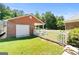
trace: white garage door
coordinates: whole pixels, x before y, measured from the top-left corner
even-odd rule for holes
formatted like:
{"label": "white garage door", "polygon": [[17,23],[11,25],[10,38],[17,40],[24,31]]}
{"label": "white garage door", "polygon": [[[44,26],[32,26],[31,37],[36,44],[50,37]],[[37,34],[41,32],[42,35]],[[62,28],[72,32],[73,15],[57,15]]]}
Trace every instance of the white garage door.
{"label": "white garage door", "polygon": [[20,37],[29,36],[30,32],[29,25],[16,25],[16,37]]}

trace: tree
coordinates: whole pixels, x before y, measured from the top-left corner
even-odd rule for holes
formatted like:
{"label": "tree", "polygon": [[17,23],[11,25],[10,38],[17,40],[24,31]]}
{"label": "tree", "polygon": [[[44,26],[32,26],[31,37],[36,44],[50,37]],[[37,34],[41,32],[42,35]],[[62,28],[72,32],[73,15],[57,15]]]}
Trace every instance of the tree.
{"label": "tree", "polygon": [[[63,20],[64,22],[64,17],[63,16],[59,16],[59,17],[54,16],[54,14],[49,11],[50,12],[46,12],[42,14],[41,14],[37,12],[35,14],[31,13],[32,14],[36,16],[36,17],[44,22],[45,22],[45,28],[50,29],[64,29],[64,24]],[[25,14],[24,13],[22,10],[13,9],[15,10],[10,9],[7,5],[6,7],[5,5],[0,3],[0,20],[6,19],[4,20],[8,19],[19,16],[27,15]]]}
{"label": "tree", "polygon": [[0,4],[0,20],[2,20],[5,14],[4,15],[5,9],[5,5],[1,3]]}
{"label": "tree", "polygon": [[46,21],[44,13],[42,13],[41,18],[42,21],[46,23]]}
{"label": "tree", "polygon": [[8,19],[12,17],[12,13],[10,8],[9,7],[4,5],[5,4],[0,4],[0,20]]}
{"label": "tree", "polygon": [[10,9],[7,5],[6,7],[5,5],[0,3],[0,20],[7,19],[19,16],[21,16],[25,15],[23,11],[22,10],[18,10],[14,9],[15,10]]}
{"label": "tree", "polygon": [[14,8],[13,13],[13,17],[17,17],[18,15],[18,10],[15,10]]}
{"label": "tree", "polygon": [[45,27],[47,27],[49,29],[56,29],[57,27],[56,23],[56,19],[54,15],[54,14],[51,13],[51,12],[47,12],[44,14],[44,18],[43,16],[45,23],[46,21]]}
{"label": "tree", "polygon": [[64,22],[64,17],[62,16],[57,17],[59,16],[56,17],[57,21],[57,29],[65,29]]}
{"label": "tree", "polygon": [[5,14],[3,18],[3,19],[7,19],[12,18],[12,12],[10,8],[8,7],[6,7],[4,14]]}
{"label": "tree", "polygon": [[37,12],[36,11],[35,16],[39,19],[41,19],[41,15]]}
{"label": "tree", "polygon": [[38,19],[41,19],[44,23],[45,21],[45,28],[50,29],[64,29],[64,17],[62,16],[54,16],[54,14],[50,12],[46,12],[41,14],[41,16],[37,11],[35,15]]}
{"label": "tree", "polygon": [[14,9],[12,12],[13,12],[13,17],[22,16],[24,15],[24,12],[23,11]]}
{"label": "tree", "polygon": [[19,10],[19,16],[21,16],[25,15],[24,12],[25,11]]}

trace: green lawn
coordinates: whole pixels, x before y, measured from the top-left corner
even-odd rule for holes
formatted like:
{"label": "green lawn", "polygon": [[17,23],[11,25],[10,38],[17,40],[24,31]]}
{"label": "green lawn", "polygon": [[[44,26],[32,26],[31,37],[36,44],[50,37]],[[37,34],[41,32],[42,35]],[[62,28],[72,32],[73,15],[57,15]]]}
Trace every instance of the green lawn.
{"label": "green lawn", "polygon": [[[43,35],[40,36],[47,39],[48,39],[52,41],[58,42],[65,41],[65,44],[67,42],[64,38],[66,37],[61,33],[66,33],[68,31],[60,30],[49,30],[45,32],[47,33]],[[62,41],[62,39],[63,39],[63,40]]]}
{"label": "green lawn", "polygon": [[[18,40],[14,38],[13,39],[10,38],[10,39],[8,39],[8,41],[7,40],[4,40],[0,42],[0,52],[8,52],[9,55],[17,55],[17,54],[19,55],[21,54],[24,55],[25,54],[25,55],[34,54],[34,55],[38,55],[38,54],[45,54],[45,55],[48,55],[48,54],[56,54],[59,55],[59,54],[62,54],[63,51],[63,47],[58,45],[59,45],[51,42],[46,41],[38,37],[33,37],[33,38],[20,38],[20,40],[18,39]],[[13,40],[14,39],[14,40]],[[11,40],[11,41],[10,41]]]}
{"label": "green lawn", "polygon": [[45,32],[48,34],[42,35],[43,38],[47,38],[47,39],[55,41],[59,41],[60,39],[59,40],[60,35],[59,37],[59,31],[55,30],[56,31],[49,31]]}

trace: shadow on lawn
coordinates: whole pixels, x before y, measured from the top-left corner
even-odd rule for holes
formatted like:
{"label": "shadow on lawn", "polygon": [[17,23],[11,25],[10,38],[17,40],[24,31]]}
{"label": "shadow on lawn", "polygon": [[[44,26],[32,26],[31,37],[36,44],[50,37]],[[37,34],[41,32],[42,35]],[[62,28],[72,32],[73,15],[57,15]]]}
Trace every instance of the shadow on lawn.
{"label": "shadow on lawn", "polygon": [[6,42],[11,41],[22,40],[26,40],[31,39],[36,37],[38,36],[29,36],[25,37],[21,37],[19,38],[13,37],[2,39],[0,39],[0,42]]}

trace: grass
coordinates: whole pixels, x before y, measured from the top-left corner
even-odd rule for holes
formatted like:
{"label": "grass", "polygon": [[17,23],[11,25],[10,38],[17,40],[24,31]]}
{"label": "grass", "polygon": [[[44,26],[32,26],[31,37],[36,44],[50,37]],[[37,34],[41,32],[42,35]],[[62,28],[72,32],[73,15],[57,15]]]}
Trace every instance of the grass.
{"label": "grass", "polygon": [[5,41],[6,40],[1,40],[0,43],[0,52],[8,52],[9,55],[41,55],[39,54],[46,55],[51,55],[49,54],[57,55],[62,54],[63,50],[63,47],[57,44],[50,42],[44,40],[38,37],[30,37],[32,38],[29,37],[27,38],[9,38]]}
{"label": "grass", "polygon": [[42,36],[42,37],[55,41],[59,41],[59,31],[55,30],[56,31],[51,30],[53,31],[47,31],[47,34],[43,35]]}
{"label": "grass", "polygon": [[66,37],[68,37],[61,33],[65,33],[69,31],[61,30],[49,30],[45,32],[47,33],[41,36],[41,37],[51,40],[51,41],[60,42],[60,43],[63,42],[67,43]]}

